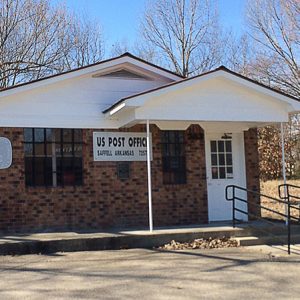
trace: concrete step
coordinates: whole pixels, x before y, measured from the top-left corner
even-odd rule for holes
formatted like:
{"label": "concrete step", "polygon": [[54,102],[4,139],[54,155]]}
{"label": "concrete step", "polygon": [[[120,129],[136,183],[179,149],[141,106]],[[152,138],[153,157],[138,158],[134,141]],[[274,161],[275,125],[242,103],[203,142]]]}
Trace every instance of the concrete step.
{"label": "concrete step", "polygon": [[[245,246],[266,245],[276,245],[287,244],[287,235],[279,235],[277,236],[252,236],[236,237],[234,238],[238,243],[239,246]],[[291,236],[291,243],[296,244],[296,243],[300,243],[300,235],[296,234]]]}
{"label": "concrete step", "polygon": [[[256,223],[250,224],[246,223],[241,225],[236,226],[239,228],[243,228],[245,230],[241,231],[237,231],[235,235],[236,237],[253,236],[263,236],[271,234],[274,235],[283,235],[283,236],[287,234],[287,227],[284,223],[280,223],[271,225],[272,224],[267,224],[264,222],[260,222],[262,223]],[[291,228],[292,235],[300,235],[300,225],[292,225]]]}

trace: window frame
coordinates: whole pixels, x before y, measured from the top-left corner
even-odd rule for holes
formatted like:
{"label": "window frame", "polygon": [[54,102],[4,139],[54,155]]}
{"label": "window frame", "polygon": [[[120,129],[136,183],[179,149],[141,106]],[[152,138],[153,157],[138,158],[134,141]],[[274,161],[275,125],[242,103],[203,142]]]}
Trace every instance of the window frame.
{"label": "window frame", "polygon": [[[161,131],[161,138],[162,160],[163,184],[168,185],[179,185],[187,183],[186,155],[186,151],[185,147],[186,143],[186,136],[185,131],[175,130],[170,130],[168,131]],[[176,163],[178,167],[175,167]]]}
{"label": "window frame", "polygon": [[[230,139],[212,139],[214,140],[210,140],[210,149],[211,171],[211,178],[214,180],[219,180],[234,179],[233,164],[233,147],[232,140]],[[222,149],[218,149],[220,148],[220,142],[223,143]],[[224,169],[224,177],[221,171]],[[229,173],[228,170],[232,170]],[[227,146],[229,143],[230,147]],[[215,168],[216,172],[213,171]]]}
{"label": "window frame", "polygon": [[[23,133],[23,143],[25,166],[25,185],[28,187],[50,187],[81,186],[83,185],[83,134],[82,129],[52,128],[24,128]],[[71,173],[73,174],[74,178],[71,183],[65,182],[66,170],[64,166],[67,160],[71,160]],[[37,183],[37,177],[39,175],[36,171],[36,163],[38,159],[43,159],[43,171],[40,175],[42,175],[42,183]],[[71,140],[64,142],[64,132],[71,131]],[[42,141],[37,141],[36,135],[38,130],[42,130],[43,134]],[[67,144],[71,146],[71,155],[65,155],[64,150]],[[77,159],[80,159],[79,170],[80,175],[76,177],[77,172],[75,165]],[[36,145],[43,145],[42,149],[42,154],[36,154]],[[79,140],[75,139],[75,130],[79,131]],[[75,150],[78,145],[80,150],[78,155]],[[27,163],[31,165],[29,172],[27,168]],[[56,139],[57,132],[60,137],[58,141]],[[61,161],[59,170],[58,168],[58,161]],[[26,130],[29,134],[29,138],[26,137]],[[57,149],[60,149],[60,154],[57,153]],[[28,155],[26,147],[30,150]],[[58,180],[60,174],[61,180]]]}

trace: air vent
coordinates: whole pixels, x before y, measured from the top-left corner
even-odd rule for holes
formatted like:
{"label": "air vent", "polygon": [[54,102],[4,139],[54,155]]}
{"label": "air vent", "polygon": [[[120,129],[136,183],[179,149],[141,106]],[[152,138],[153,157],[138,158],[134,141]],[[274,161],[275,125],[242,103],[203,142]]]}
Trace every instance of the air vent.
{"label": "air vent", "polygon": [[144,76],[133,72],[126,69],[121,69],[121,70],[110,72],[112,73],[101,74],[97,74],[92,77],[108,77],[115,78],[132,79],[137,79],[150,80],[150,78]]}

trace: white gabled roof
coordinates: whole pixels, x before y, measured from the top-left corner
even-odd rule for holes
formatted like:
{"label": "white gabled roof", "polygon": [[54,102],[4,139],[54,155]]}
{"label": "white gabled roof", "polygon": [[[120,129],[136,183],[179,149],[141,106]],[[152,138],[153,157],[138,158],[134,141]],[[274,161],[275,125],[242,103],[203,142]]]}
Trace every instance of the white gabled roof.
{"label": "white gabled roof", "polygon": [[267,86],[249,78],[235,72],[234,72],[223,66],[221,66],[214,70],[189,78],[182,79],[153,89],[123,98],[118,101],[111,106],[104,110],[103,113],[111,115],[120,110],[126,107],[139,107],[143,105],[147,100],[173,91],[179,90],[186,87],[191,86],[196,83],[207,80],[207,79],[219,76],[226,78],[238,84],[252,89],[264,95],[272,97],[289,104],[293,107],[295,111],[300,111],[300,99],[295,97],[273,88]]}
{"label": "white gabled roof", "polygon": [[123,65],[127,68],[132,69],[136,68],[142,72],[148,72],[153,74],[157,76],[166,78],[173,82],[182,79],[183,77],[163,68],[141,59],[127,52],[119,56],[105,60],[89,65],[57,74],[47,77],[9,87],[4,89],[0,90],[0,97],[6,96],[44,86],[65,80],[70,79],[84,75],[89,74],[96,74],[104,70],[108,70],[112,69],[117,66],[121,66]]}

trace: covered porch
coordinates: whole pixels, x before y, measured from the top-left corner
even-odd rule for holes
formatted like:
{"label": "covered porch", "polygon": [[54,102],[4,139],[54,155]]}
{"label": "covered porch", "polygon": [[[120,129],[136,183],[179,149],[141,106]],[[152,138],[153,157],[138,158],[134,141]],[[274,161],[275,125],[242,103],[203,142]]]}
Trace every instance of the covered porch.
{"label": "covered porch", "polygon": [[[221,67],[214,71],[122,99],[104,111],[106,117],[112,121],[116,128],[129,128],[138,124],[145,124],[147,135],[147,173],[149,212],[149,230],[153,231],[153,212],[152,208],[153,188],[151,166],[155,161],[151,161],[151,154],[154,146],[151,142],[151,125],[155,125],[162,131],[181,131],[190,128],[192,136],[200,138],[203,142],[200,156],[195,155],[199,161],[199,165],[195,162],[195,170],[204,166],[205,170],[201,183],[205,182],[206,190],[201,192],[204,198],[206,194],[207,208],[207,220],[210,222],[230,220],[232,216],[231,204],[225,201],[225,187],[230,184],[242,186],[249,189],[259,190],[259,181],[256,128],[272,124],[282,124],[288,121],[289,114],[300,110],[300,104],[297,99],[275,90]],[[251,209],[242,205],[241,209]],[[246,221],[246,216],[240,216]],[[199,181],[199,193],[201,185]]]}

